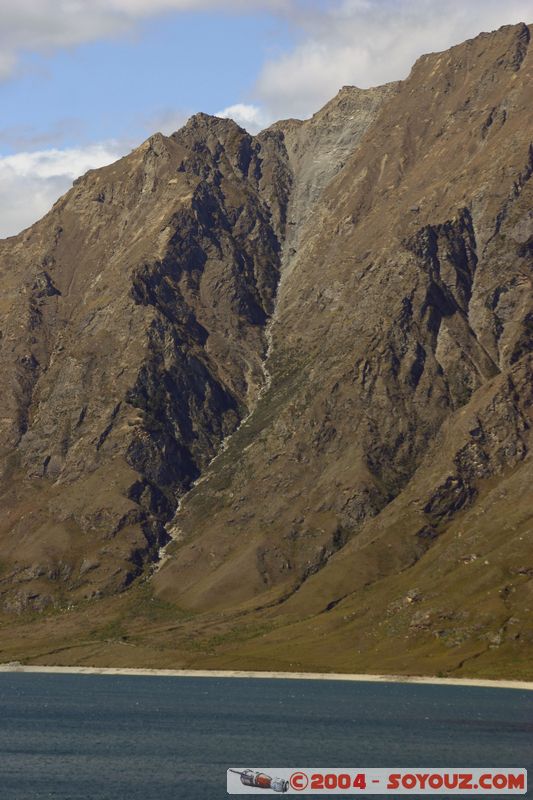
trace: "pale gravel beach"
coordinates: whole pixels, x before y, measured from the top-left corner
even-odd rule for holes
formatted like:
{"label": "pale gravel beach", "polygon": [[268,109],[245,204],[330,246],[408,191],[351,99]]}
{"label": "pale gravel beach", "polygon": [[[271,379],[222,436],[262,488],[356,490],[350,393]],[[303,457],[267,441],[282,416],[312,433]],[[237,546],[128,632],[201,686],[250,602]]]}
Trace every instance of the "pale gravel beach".
{"label": "pale gravel beach", "polygon": [[141,676],[209,678],[236,678],[306,680],[341,681],[350,682],[397,683],[445,685],[524,690],[533,691],[533,682],[505,680],[473,679],[463,678],[442,678],[430,676],[417,676],[362,674],[324,673],[281,672],[205,670],[184,670],[88,667],[80,666],[54,666],[22,665],[17,662],[0,664],[0,673],[36,673]]}

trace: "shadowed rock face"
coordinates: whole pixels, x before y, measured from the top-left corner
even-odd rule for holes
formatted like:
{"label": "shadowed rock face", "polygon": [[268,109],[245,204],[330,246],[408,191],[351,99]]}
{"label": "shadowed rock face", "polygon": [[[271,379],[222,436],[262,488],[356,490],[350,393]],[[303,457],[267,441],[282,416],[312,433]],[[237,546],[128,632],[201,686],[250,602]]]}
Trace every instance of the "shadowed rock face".
{"label": "shadowed rock face", "polygon": [[286,120],[252,138],[231,122],[198,114],[169,139],[157,134],[125,159],[83,177],[43,220],[21,235],[0,243],[2,278],[3,451],[5,516],[0,532],[4,608],[40,607],[96,593],[111,595],[132,584],[171,536],[165,560],[149,580],[157,599],[196,612],[238,614],[275,630],[247,643],[223,647],[218,663],[287,665],[287,625],[298,643],[301,666],[353,668],[388,663],[382,639],[446,664],[452,648],[456,666],[481,655],[487,665],[508,648],[525,660],[533,642],[528,620],[531,480],[533,197],[533,67],[528,26],[518,24],[418,60],[407,81],[364,91],[349,86],[309,121]]}

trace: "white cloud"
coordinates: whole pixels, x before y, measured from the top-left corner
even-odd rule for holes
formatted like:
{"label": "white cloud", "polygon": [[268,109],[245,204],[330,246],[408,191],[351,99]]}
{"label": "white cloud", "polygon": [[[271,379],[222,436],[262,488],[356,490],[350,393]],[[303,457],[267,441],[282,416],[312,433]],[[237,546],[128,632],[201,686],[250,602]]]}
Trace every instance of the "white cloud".
{"label": "white cloud", "polygon": [[0,238],[16,234],[45,214],[56,200],[71,186],[73,179],[90,169],[100,167],[112,162],[124,153],[124,148],[115,143],[93,145],[83,148],[59,150],[55,149],[32,152],[23,152],[10,156],[0,157],[0,206],[2,213],[0,220]]}
{"label": "white cloud", "polygon": [[255,86],[254,99],[274,118],[310,115],[335,94],[342,85],[353,84],[363,88],[406,77],[415,59],[424,53],[445,49],[485,30],[493,30],[505,24],[533,21],[533,8],[530,0],[467,0],[347,0],[324,5],[320,14],[316,6],[314,14],[298,18],[302,35],[300,41],[292,51],[265,64]]}
{"label": "white cloud", "polygon": [[253,134],[266,127],[272,120],[261,107],[251,104],[237,103],[217,112],[215,116],[219,117],[232,119],[239,125],[244,128],[249,132]]}
{"label": "white cloud", "polygon": [[123,34],[132,29],[138,19],[172,11],[200,11],[209,10],[247,12],[266,9],[276,12],[287,11],[295,0],[37,0],[0,0],[1,19],[0,36],[0,80],[10,77],[15,70],[20,52],[25,51],[49,51],[55,48],[76,45],[105,37]]}

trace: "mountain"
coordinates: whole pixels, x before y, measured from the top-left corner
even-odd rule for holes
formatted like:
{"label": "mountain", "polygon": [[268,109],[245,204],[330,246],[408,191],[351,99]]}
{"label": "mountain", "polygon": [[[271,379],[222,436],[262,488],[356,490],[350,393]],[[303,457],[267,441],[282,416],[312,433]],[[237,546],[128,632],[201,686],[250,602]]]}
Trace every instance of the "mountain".
{"label": "mountain", "polygon": [[520,23],[418,59],[407,80],[366,91],[348,86],[308,121],[282,120],[253,138],[231,121],[198,114],[170,138],[157,134],[116,164],[85,174],[39,223],[0,244],[2,389],[0,566],[1,658],[57,663],[434,673],[530,677],[533,652],[533,474],[531,457],[533,314],[533,62],[530,27]]}

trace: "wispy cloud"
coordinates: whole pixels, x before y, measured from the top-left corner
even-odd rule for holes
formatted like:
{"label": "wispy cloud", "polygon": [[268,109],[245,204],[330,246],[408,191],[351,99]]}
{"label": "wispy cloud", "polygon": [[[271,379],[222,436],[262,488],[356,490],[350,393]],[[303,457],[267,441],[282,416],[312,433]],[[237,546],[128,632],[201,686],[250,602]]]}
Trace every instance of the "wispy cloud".
{"label": "wispy cloud", "polygon": [[74,179],[88,170],[109,164],[124,154],[124,147],[116,143],[107,143],[80,148],[43,150],[32,152],[21,152],[10,156],[0,157],[0,207],[2,211],[0,218],[0,238],[16,234],[46,213],[54,202],[70,187]]}
{"label": "wispy cloud", "polygon": [[258,106],[251,104],[237,103],[215,113],[219,117],[233,119],[236,123],[252,134],[256,133],[267,126],[272,120],[265,111]]}
{"label": "wispy cloud", "polygon": [[124,34],[131,30],[138,20],[174,11],[196,11],[251,12],[258,10],[269,10],[276,13],[287,13],[297,0],[38,0],[1,0],[0,53],[0,81],[14,75],[20,54],[25,51],[44,52]]}
{"label": "wispy cloud", "polygon": [[39,130],[30,125],[6,125],[0,128],[0,147],[9,148],[15,151],[23,151],[61,146],[66,139],[77,141],[83,140],[85,131],[83,122],[75,118],[61,118],[44,130]]}

